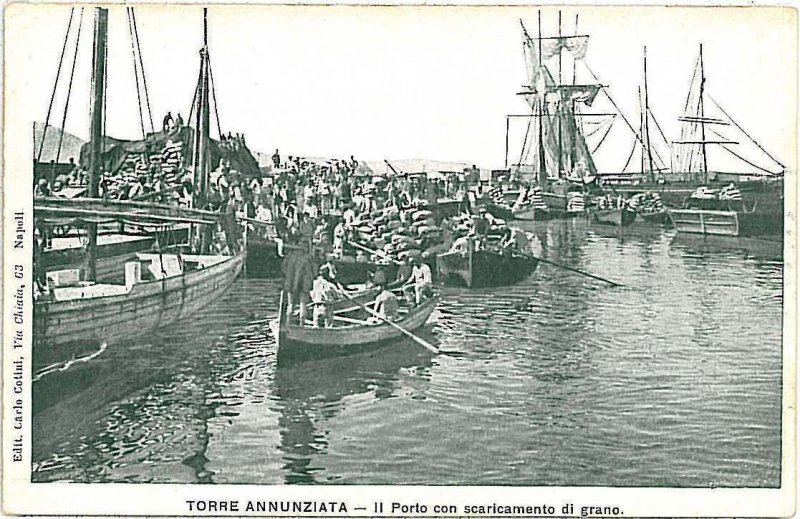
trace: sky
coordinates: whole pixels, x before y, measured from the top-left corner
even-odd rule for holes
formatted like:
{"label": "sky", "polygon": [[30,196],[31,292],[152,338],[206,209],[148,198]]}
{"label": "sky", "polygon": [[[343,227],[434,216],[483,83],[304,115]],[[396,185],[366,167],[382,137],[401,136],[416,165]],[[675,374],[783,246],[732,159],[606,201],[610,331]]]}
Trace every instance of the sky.
{"label": "sky", "polygon": [[[209,8],[210,53],[222,130],[245,134],[250,149],[270,153],[278,147],[284,155],[355,157],[369,160],[423,158],[474,163],[482,167],[502,167],[505,159],[506,114],[524,114],[527,106],[517,93],[526,79],[519,19],[523,19],[531,35],[536,35],[537,7],[358,7],[218,6]],[[708,92],[769,151],[795,170],[797,117],[797,20],[793,9],[754,7],[732,8],[592,7],[562,7],[564,34],[573,34],[576,14],[579,33],[591,35],[586,61],[627,116],[637,119],[637,91],[642,79],[642,46],[647,45],[649,104],[670,139],[677,139],[681,114],[699,45],[703,41]],[[29,133],[32,122],[45,120],[70,11],[70,7],[11,4],[6,10],[6,61],[7,123]],[[198,51],[202,43],[202,8],[193,6],[138,6],[136,15],[155,126],[168,110],[188,115],[199,68]],[[124,7],[110,8],[107,134],[120,138],[141,138],[130,38]],[[89,87],[93,10],[86,7],[66,130],[85,139],[89,132]],[[50,123],[59,126],[63,115],[72,51],[68,50]],[[630,135],[602,150],[624,162],[633,140]],[[558,8],[542,9],[543,34],[557,34]],[[524,119],[512,122],[512,155],[524,128]],[[74,42],[79,8],[70,39]]]}

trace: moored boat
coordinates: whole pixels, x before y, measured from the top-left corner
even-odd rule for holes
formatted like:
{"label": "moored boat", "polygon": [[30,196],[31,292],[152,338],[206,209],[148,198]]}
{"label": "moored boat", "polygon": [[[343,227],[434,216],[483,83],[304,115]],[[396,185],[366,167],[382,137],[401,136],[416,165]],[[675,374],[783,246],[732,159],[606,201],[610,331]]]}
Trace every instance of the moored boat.
{"label": "moored boat", "polygon": [[670,220],[677,232],[683,233],[739,237],[763,234],[761,230],[768,230],[773,227],[770,222],[756,214],[756,205],[748,207],[742,200],[706,199],[688,197],[682,209],[667,209]]}
{"label": "moored boat", "polygon": [[[246,254],[242,251],[232,256],[207,255],[137,254],[137,259],[125,264],[126,281],[124,285],[101,283],[79,283],[72,286],[55,287],[34,303],[34,364],[40,366],[69,359],[99,344],[109,344],[132,338],[180,321],[216,299],[227,290],[241,270]],[[142,271],[151,273],[149,280],[142,280]]]}
{"label": "moored boat", "polygon": [[[222,295],[240,273],[246,257],[245,244],[241,243],[240,227],[230,224],[229,214],[197,208],[204,207],[211,155],[209,151],[209,94],[207,90],[196,96],[197,125],[195,143],[194,184],[192,208],[131,200],[107,200],[99,196],[99,186],[104,169],[105,88],[93,88],[91,123],[91,139],[87,146],[89,169],[88,198],[63,199],[52,197],[36,197],[34,205],[34,217],[37,229],[61,225],[65,221],[86,226],[85,269],[66,269],[48,272],[42,265],[38,239],[34,246],[34,272],[37,290],[34,304],[33,363],[37,368],[58,363],[69,363],[89,350],[138,337],[161,327],[178,322]],[[159,228],[190,225],[194,251],[180,250],[175,253],[163,253],[160,246],[151,253],[136,252],[131,260],[124,263],[124,284],[97,282],[98,224],[109,222]],[[108,9],[96,8],[92,85],[105,85],[105,67],[108,33]],[[200,85],[208,85],[210,75],[207,42],[205,40],[201,53]],[[123,271],[121,260],[117,267]]]}
{"label": "moored boat", "polygon": [[536,257],[510,250],[499,252],[491,250],[482,250],[474,251],[471,246],[466,253],[455,251],[437,255],[437,273],[439,281],[447,285],[460,285],[469,288],[481,288],[510,285],[518,282],[526,278],[534,272],[539,262]]}

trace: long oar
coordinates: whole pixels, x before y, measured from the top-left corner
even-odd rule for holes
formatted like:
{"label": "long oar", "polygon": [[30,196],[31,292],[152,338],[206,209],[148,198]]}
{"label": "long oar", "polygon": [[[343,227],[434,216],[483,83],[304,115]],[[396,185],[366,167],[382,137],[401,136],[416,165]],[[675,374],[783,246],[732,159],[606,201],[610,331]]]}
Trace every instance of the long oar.
{"label": "long oar", "polygon": [[557,263],[546,259],[522,253],[519,254],[531,258],[536,259],[541,262],[557,267],[597,280],[602,281],[616,287],[623,286],[622,284],[585,272],[580,270]]}
{"label": "long oar", "polygon": [[347,241],[350,245],[363,251],[368,252],[372,254],[377,254],[382,257],[391,261],[396,264],[401,265],[402,263],[392,258],[386,253],[382,251],[378,250],[374,250],[362,245],[351,241]]}
{"label": "long oar", "polygon": [[415,335],[409,331],[367,307],[346,293],[344,293],[345,297],[373,316],[388,324],[430,351],[436,354],[440,352],[438,348],[432,345],[423,339]]}

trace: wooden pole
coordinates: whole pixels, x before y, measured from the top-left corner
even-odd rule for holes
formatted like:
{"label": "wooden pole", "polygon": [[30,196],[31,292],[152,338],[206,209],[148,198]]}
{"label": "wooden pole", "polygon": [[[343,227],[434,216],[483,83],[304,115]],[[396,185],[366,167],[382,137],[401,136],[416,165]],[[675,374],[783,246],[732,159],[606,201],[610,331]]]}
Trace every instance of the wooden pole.
{"label": "wooden pole", "polygon": [[646,46],[644,46],[644,127],[647,155],[649,163],[649,178],[651,182],[655,182],[655,176],[654,171],[653,160],[649,130],[649,105],[647,75],[647,61]]}
{"label": "wooden pole", "polygon": [[[91,131],[90,164],[88,184],[88,196],[96,199],[99,195],[99,186],[100,178],[103,173],[103,147],[104,131],[103,126],[104,116],[105,72],[107,43],[108,9],[97,7],[95,13],[94,58],[92,80],[92,108]],[[89,223],[87,227],[88,241],[85,262],[85,275],[87,281],[96,281],[96,271],[97,223]]]}
{"label": "wooden pole", "polygon": [[708,172],[706,142],[704,115],[704,104],[703,100],[704,96],[705,82],[703,58],[703,45],[701,42],[700,47],[700,80],[699,103],[699,112],[701,131],[701,136],[702,168],[703,182],[708,183]]}

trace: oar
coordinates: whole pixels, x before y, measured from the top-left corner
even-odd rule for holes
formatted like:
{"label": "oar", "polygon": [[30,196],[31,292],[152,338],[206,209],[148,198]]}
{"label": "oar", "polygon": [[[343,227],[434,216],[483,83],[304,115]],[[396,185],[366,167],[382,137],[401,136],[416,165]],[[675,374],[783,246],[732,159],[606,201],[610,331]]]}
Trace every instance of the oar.
{"label": "oar", "polygon": [[386,318],[359,302],[348,294],[344,293],[345,297],[360,307],[368,313],[393,327],[402,333],[430,351],[435,354],[439,354],[439,349],[436,347],[397,324]]}
{"label": "oar", "polygon": [[602,281],[616,287],[623,286],[623,285],[607,279],[570,267],[561,264],[542,258],[522,253],[520,253],[521,255],[529,258],[536,259],[544,263],[564,269],[572,272],[577,273],[596,280]]}
{"label": "oar", "polygon": [[349,244],[354,247],[362,250],[371,254],[377,254],[382,257],[389,260],[398,265],[401,265],[402,263],[392,258],[386,253],[382,251],[376,250],[371,249],[367,247],[351,241],[348,241]]}

